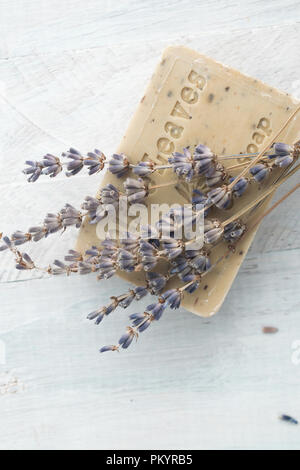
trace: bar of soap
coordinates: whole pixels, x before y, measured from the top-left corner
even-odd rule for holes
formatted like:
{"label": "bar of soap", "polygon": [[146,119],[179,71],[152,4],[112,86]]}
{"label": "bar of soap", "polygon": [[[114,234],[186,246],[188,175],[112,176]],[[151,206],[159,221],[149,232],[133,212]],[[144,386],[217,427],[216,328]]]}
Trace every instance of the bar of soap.
{"label": "bar of soap", "polygon": [[[161,60],[118,148],[116,153],[125,153],[132,162],[150,159],[160,164],[164,164],[173,151],[182,151],[183,147],[200,143],[206,144],[218,155],[260,151],[269,138],[279,129],[298,104],[292,97],[254,79],[244,75],[196,52],[183,47],[169,47],[164,52]],[[256,230],[249,230],[237,246],[237,250],[221,263],[203,279],[199,289],[191,295],[186,294],[183,303],[184,307],[194,313],[203,316],[210,316],[217,312],[225,298],[255,235]],[[147,203],[190,203],[192,191],[201,183],[179,183],[173,171],[169,170],[160,174],[156,171],[151,178],[153,184],[175,182],[172,186],[151,191]],[[85,221],[80,232],[77,249],[83,252],[90,246],[100,244],[95,227]],[[224,213],[216,209],[213,215],[223,220],[231,215],[257,194],[257,190],[263,190],[263,186],[252,185],[243,197],[235,201],[234,208]],[[299,139],[300,119],[298,115],[279,139],[289,143]],[[144,283],[143,273],[131,274],[120,272],[120,276],[136,284]],[[265,211],[270,201],[270,196],[254,213],[248,214],[248,224]],[[122,181],[107,172],[102,181],[102,186],[110,182],[122,189]],[[213,249],[213,261],[226,251],[225,244]],[[278,177],[275,169],[265,186]],[[230,159],[225,165],[231,166],[236,162]],[[231,174],[236,175],[240,170],[234,170]],[[243,161],[239,158],[236,163]]]}

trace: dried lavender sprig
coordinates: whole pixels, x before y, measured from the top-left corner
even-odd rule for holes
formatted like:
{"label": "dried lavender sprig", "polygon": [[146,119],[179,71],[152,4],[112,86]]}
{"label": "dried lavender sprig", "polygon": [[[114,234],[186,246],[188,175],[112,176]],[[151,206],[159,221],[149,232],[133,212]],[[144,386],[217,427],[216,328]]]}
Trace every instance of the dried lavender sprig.
{"label": "dried lavender sprig", "polygon": [[[163,294],[158,298],[158,303],[149,305],[143,314],[138,314],[140,313],[130,315],[130,318],[133,322],[133,331],[136,337],[137,333],[143,331],[156,319],[160,319],[167,305],[172,309],[176,309],[179,307],[185,292],[192,293],[198,288],[203,276],[207,274],[218,264],[229,256],[230,250],[217,260],[217,262],[201,275],[198,276],[193,279],[180,288],[171,289]],[[300,182],[285,195],[267,211],[260,217],[256,221],[252,228],[261,222],[261,219],[267,215],[294,192],[300,188]],[[125,341],[124,337],[122,335],[118,345],[110,346],[105,346],[99,350],[101,352],[117,350],[121,347],[125,349],[131,344],[132,340],[128,340],[128,345]],[[238,238],[241,239],[245,232]],[[145,323],[145,328],[142,327]],[[131,327],[128,327],[127,332]],[[125,342],[125,346],[123,346],[124,342]]]}
{"label": "dried lavender sprig", "polygon": [[96,310],[88,314],[87,319],[91,320],[95,320],[95,324],[100,324],[105,316],[107,316],[113,311],[120,307],[124,309],[128,308],[131,304],[133,300],[139,300],[146,296],[148,292],[147,287],[139,286],[132,289],[130,289],[128,293],[120,295],[116,297],[115,296],[111,297],[112,302],[107,306],[102,306]]}
{"label": "dried lavender sprig", "polygon": [[226,185],[212,189],[207,195],[210,200],[210,203],[220,209],[226,209],[232,206],[232,196],[241,197],[247,189],[248,185],[251,180],[258,183],[264,180],[272,169],[274,167],[286,168],[292,164],[299,156],[299,147],[298,143],[291,147],[286,144],[280,143],[276,143],[272,148],[274,153],[268,157],[272,160],[272,164],[262,163],[258,163],[250,168],[251,177],[246,178],[240,175],[229,179],[229,185]]}
{"label": "dried lavender sprig", "polygon": [[102,170],[104,166],[106,158],[104,154],[96,148],[93,152],[88,152],[86,156],[82,155],[79,151],[71,147],[67,152],[62,152],[62,157],[69,159],[69,162],[64,162],[58,157],[51,154],[46,154],[41,161],[26,161],[27,167],[23,171],[24,174],[30,175],[28,179],[29,182],[35,182],[42,175],[46,175],[52,178],[57,176],[62,170],[65,165],[67,169],[66,176],[73,176],[77,174],[85,167],[88,169],[88,174],[92,175]]}
{"label": "dried lavender sprig", "polygon": [[[230,184],[229,189],[232,189],[235,183],[237,183],[241,178],[245,176],[250,169],[256,165],[264,154],[268,151],[273,144],[280,135],[286,128],[299,111],[300,109],[300,105],[298,105],[294,111],[291,114],[284,124],[274,136],[267,143],[262,150],[254,159],[238,176],[236,181],[231,183]],[[298,149],[297,152],[297,157],[299,156],[298,153]],[[297,141],[296,145],[300,144]]]}

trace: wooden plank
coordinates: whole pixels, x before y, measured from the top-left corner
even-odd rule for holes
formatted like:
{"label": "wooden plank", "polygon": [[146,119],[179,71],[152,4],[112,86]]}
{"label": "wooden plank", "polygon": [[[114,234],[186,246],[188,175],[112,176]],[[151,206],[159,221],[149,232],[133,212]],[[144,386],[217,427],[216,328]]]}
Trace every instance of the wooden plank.
{"label": "wooden plank", "polygon": [[[12,266],[9,254],[1,254],[0,375],[0,449],[117,448],[250,448],[299,449],[298,429],[276,419],[283,411],[300,419],[299,392],[299,252],[299,198],[297,193],[263,223],[244,265],[219,315],[205,321],[184,311],[170,312],[124,354],[98,355],[98,347],[116,341],[127,323],[127,315],[148,305],[148,301],[133,305],[129,312],[114,313],[100,328],[89,323],[84,315],[118,291],[126,291],[128,285],[116,278],[101,287],[91,276],[10,282],[20,280]],[[64,0],[48,2],[2,0],[0,7],[0,198],[1,230],[8,234],[16,228],[24,229],[41,221],[45,212],[60,209],[64,202],[77,204],[99,184],[99,177],[51,181],[27,185],[20,171],[26,158],[38,158],[46,152],[60,152],[72,144],[85,151],[98,147],[109,154],[113,152],[145,87],[161,52],[169,43],[186,45],[283,90],[300,96],[298,48],[300,38],[299,3],[295,0],[254,1],[240,2],[204,2],[176,1],[172,3],[128,0],[124,2]],[[75,239],[75,232],[70,232],[29,248],[38,261],[49,261],[61,255]],[[261,327],[274,325],[280,330],[274,335],[262,335]]]}
{"label": "wooden plank", "polygon": [[130,44],[146,40],[150,42],[163,38],[169,41],[186,34],[188,29],[190,35],[197,34],[201,31],[206,34],[228,30],[249,30],[259,27],[263,28],[273,25],[291,24],[299,20],[299,3],[295,0],[265,2],[252,0],[240,1],[238,7],[235,1],[221,1],[192,2],[188,0],[174,0],[171,5],[166,1],[128,0],[124,2],[115,2],[108,0],[87,0],[83,2],[79,0],[62,0],[43,1],[27,0],[25,5],[21,0],[2,0],[0,7],[0,57],[3,58],[59,52],[66,50],[105,47],[126,42]]}
{"label": "wooden plank", "polygon": [[[107,282],[104,289],[90,276],[1,284],[0,289],[1,302],[0,339],[6,346],[6,364],[0,366],[0,411],[1,415],[0,448],[195,448],[300,448],[297,428],[279,421],[278,415],[284,412],[300,418],[299,391],[299,365],[292,362],[293,344],[300,339],[299,297],[295,296],[300,282],[300,250],[264,254],[247,259],[219,314],[206,320],[184,311],[167,311],[161,321],[142,334],[138,342],[125,352],[99,355],[98,346],[116,341],[126,325],[128,315],[145,307],[149,300],[134,304],[129,311],[116,311],[98,327],[84,319],[86,314],[110,296],[126,289],[126,284],[117,278]],[[280,330],[275,335],[263,335],[262,326],[275,326]]]}

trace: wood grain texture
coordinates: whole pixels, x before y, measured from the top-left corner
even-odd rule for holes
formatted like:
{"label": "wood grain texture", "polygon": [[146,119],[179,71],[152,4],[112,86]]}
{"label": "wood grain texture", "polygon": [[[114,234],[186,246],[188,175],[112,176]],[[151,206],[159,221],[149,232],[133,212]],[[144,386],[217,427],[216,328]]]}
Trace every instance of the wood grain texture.
{"label": "wood grain texture", "polygon": [[[117,292],[126,292],[127,284],[116,279],[102,287],[91,277],[56,279],[29,279],[34,275],[20,276],[12,267],[10,254],[1,254],[1,274],[0,351],[5,350],[5,361],[0,362],[0,448],[171,448],[299,448],[299,429],[277,420],[278,413],[285,412],[299,418],[299,365],[292,362],[293,347],[300,338],[299,300],[300,244],[299,197],[297,193],[263,223],[245,263],[218,316],[208,320],[198,318],[184,311],[170,312],[127,353],[99,356],[97,347],[117,340],[126,323],[127,312],[115,313],[100,329],[85,320],[85,314]],[[41,222],[46,212],[59,210],[66,201],[78,206],[86,194],[94,194],[99,184],[99,177],[78,177],[71,180],[42,181],[32,185],[26,184],[21,171],[24,159],[39,158],[44,152],[59,153],[71,145],[87,151],[99,146],[106,154],[112,153],[122,135],[164,47],[172,43],[186,45],[290,93],[300,96],[299,68],[300,10],[298,1],[240,1],[238,9],[235,2],[177,2],[135,1],[117,2],[89,0],[40,1],[2,0],[0,6],[0,141],[1,232],[8,233]],[[75,241],[75,232],[71,231],[29,248],[37,261],[46,263],[62,255]],[[262,335],[261,328],[267,325],[279,327],[277,335]],[[284,192],[298,180],[295,176],[279,193]]]}

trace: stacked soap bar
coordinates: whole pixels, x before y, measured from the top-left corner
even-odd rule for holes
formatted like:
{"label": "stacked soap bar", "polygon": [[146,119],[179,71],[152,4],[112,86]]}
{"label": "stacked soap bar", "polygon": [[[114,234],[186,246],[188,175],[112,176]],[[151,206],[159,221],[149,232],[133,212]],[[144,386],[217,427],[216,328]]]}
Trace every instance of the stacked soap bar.
{"label": "stacked soap bar", "polygon": [[[298,104],[293,98],[255,79],[251,78],[184,47],[170,47],[164,51],[162,58],[119,146],[117,152],[127,154],[131,162],[152,160],[163,165],[174,151],[182,151],[183,147],[196,145],[200,143],[207,144],[217,155],[259,152],[271,135],[279,129]],[[201,286],[194,294],[185,296],[183,306],[194,313],[204,316],[211,316],[219,309],[233,281],[255,235],[255,230],[247,232],[238,246],[238,250],[232,254],[205,277]],[[169,170],[154,173],[151,177],[153,186],[175,181],[173,185],[151,191],[146,203],[190,203],[193,188],[197,187],[197,183],[179,183],[176,175]],[[88,225],[87,221],[83,224],[78,241],[77,248],[82,251],[93,245],[100,245],[95,226]],[[300,120],[299,115],[279,139],[290,144],[299,138]],[[225,212],[227,218],[254,197],[258,188],[250,188],[246,195],[234,204],[234,209]],[[110,182],[121,189],[123,181],[114,177],[111,173],[107,173],[102,181],[102,186]],[[129,274],[121,272],[121,276],[137,284],[143,282],[141,274]],[[255,211],[255,217],[264,212],[269,202],[269,198]],[[224,253],[224,245],[215,250],[215,257]],[[224,220],[224,214],[215,212],[215,216]],[[236,163],[242,162],[244,157],[236,159]],[[235,161],[231,160],[227,164],[233,165]],[[270,184],[275,175],[265,184]]]}

